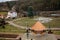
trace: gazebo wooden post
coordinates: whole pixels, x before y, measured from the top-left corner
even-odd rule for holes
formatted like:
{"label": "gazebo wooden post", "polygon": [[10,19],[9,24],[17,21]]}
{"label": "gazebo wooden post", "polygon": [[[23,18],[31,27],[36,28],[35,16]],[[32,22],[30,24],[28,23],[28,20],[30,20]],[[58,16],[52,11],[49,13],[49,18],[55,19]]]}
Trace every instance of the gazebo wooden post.
{"label": "gazebo wooden post", "polygon": [[27,28],[27,40],[29,37],[29,30]]}

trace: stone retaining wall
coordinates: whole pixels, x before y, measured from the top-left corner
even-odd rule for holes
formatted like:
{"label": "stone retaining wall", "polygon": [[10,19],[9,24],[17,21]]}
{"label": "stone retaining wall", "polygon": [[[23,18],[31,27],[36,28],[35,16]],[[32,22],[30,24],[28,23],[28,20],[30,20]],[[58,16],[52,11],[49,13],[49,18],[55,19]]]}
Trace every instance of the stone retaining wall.
{"label": "stone retaining wall", "polygon": [[1,34],[0,32],[0,39],[5,40],[19,40],[20,39],[20,35],[18,34]]}

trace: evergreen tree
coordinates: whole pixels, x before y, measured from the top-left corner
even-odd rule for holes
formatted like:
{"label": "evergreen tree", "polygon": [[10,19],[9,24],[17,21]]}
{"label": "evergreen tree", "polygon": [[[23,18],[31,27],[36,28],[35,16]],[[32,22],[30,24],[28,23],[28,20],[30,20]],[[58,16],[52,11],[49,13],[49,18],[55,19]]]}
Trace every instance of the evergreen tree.
{"label": "evergreen tree", "polygon": [[31,17],[29,18],[33,17],[33,10],[32,6],[29,6],[27,12],[28,10],[28,17]]}

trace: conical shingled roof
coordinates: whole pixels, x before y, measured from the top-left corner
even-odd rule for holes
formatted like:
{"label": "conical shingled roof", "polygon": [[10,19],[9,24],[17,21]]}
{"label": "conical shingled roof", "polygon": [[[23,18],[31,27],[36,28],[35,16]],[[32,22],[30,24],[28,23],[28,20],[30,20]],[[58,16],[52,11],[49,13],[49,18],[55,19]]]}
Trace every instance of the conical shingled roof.
{"label": "conical shingled roof", "polygon": [[46,29],[44,25],[38,21],[37,20],[36,24],[33,25],[31,29],[37,31],[42,31]]}

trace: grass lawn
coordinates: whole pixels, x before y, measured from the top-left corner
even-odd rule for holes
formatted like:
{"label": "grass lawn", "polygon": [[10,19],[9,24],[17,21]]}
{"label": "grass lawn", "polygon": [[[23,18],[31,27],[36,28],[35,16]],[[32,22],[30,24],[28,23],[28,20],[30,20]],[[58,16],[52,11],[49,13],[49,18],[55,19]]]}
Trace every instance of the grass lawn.
{"label": "grass lawn", "polygon": [[[37,21],[30,18],[22,18],[19,20],[13,22],[15,23],[22,26],[27,26],[28,25],[30,27],[37,22]],[[53,18],[53,19],[51,22],[47,23],[43,23],[46,27],[50,27],[48,26],[53,27],[60,27],[60,18]],[[27,22],[27,23],[26,24],[26,22]]]}
{"label": "grass lawn", "polygon": [[36,23],[36,20],[32,20],[34,19],[23,17],[25,18],[22,18],[19,20],[13,22],[15,23],[22,26],[27,26],[27,24],[29,28],[30,27]]}
{"label": "grass lawn", "polygon": [[53,30],[54,34],[60,35],[60,31],[54,31]]}
{"label": "grass lawn", "polygon": [[53,18],[53,20],[52,21],[48,23],[44,23],[45,26],[47,27],[51,26],[49,27],[59,27],[60,29],[60,18]]}
{"label": "grass lawn", "polygon": [[0,25],[0,32],[3,33],[17,33],[17,34],[26,32],[26,31],[19,28],[13,27],[15,26],[7,25],[6,25],[4,30]]}
{"label": "grass lawn", "polygon": [[[23,29],[17,28],[16,27],[9,25],[4,26],[7,28],[4,29],[0,27],[0,33],[14,33],[15,34],[26,33],[26,30],[21,30]],[[54,31],[53,30],[54,34],[56,34],[60,35],[60,31]]]}
{"label": "grass lawn", "polygon": [[[15,23],[22,26],[27,26],[28,25],[30,27],[37,22],[37,21],[30,18],[22,18],[19,20],[13,22]],[[47,27],[51,26],[49,27],[60,27],[60,18],[52,18],[55,20],[52,20],[52,21],[48,23],[44,23],[45,26]],[[54,34],[60,34],[60,31],[54,31]],[[27,23],[26,24],[26,22],[27,22]]]}
{"label": "grass lawn", "polygon": [[0,14],[4,14],[4,15],[8,13],[6,12],[0,12]]}

